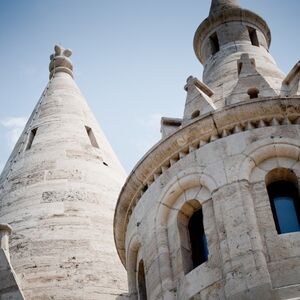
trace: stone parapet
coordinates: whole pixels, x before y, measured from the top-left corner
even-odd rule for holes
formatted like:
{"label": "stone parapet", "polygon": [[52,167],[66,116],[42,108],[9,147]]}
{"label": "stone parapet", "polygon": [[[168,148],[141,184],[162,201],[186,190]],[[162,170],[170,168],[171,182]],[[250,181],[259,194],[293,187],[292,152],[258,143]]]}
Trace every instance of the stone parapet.
{"label": "stone parapet", "polygon": [[242,132],[266,127],[292,125],[300,125],[300,97],[284,98],[277,98],[260,99],[232,105],[200,117],[166,137],[157,144],[143,157],[132,171],[123,187],[117,203],[114,220],[114,226],[115,240],[119,255],[124,265],[126,264],[124,247],[126,228],[132,213],[139,200],[151,185],[155,181],[172,166],[190,153],[215,141]]}

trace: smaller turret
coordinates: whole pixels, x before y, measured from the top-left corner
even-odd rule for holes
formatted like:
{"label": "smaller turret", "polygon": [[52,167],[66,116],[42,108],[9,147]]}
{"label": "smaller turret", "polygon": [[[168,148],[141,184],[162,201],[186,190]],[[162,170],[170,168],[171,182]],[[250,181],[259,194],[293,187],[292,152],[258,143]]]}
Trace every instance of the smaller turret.
{"label": "smaller turret", "polygon": [[68,58],[72,55],[72,51],[70,49],[66,49],[56,44],[54,48],[55,52],[55,53],[50,56],[50,62],[49,69],[50,73],[49,78],[51,79],[55,73],[62,72],[68,73],[69,75],[73,77],[73,66],[71,60]]}
{"label": "smaller turret", "polygon": [[[241,8],[237,0],[213,0],[208,18],[203,21],[195,33],[194,42],[194,49],[197,57],[204,66],[203,81],[214,93],[212,100],[218,109],[233,101],[227,100],[237,86],[239,79],[238,61],[241,59],[242,55],[248,55],[249,59],[255,60],[256,64],[255,68],[257,73],[263,78],[270,93],[259,93],[262,96],[270,97],[276,95],[280,95],[284,75],[278,68],[273,58],[269,53],[269,48],[271,41],[271,35],[269,27],[263,18],[251,11]],[[253,86],[248,88],[258,88]],[[248,91],[245,91],[246,96]]]}

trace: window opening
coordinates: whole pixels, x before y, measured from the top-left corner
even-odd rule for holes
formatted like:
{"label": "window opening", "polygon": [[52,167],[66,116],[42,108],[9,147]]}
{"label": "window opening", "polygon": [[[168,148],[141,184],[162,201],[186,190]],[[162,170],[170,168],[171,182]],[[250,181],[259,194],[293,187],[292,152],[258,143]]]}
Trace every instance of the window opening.
{"label": "window opening", "polygon": [[258,98],[259,92],[260,91],[256,88],[250,88],[247,92],[251,100],[252,99]]}
{"label": "window opening", "polygon": [[212,53],[212,55],[216,54],[220,49],[218,37],[216,32],[210,36],[210,41]]}
{"label": "window opening", "polygon": [[253,27],[248,27],[248,29],[250,40],[252,45],[259,47],[259,43],[257,35],[257,33],[256,29],[252,28]]}
{"label": "window opening", "polygon": [[36,136],[37,128],[35,128],[31,130],[29,135],[27,144],[26,149],[27,150],[31,149],[32,144],[35,137]]}
{"label": "window opening", "polygon": [[147,292],[146,288],[145,271],[144,264],[143,260],[141,260],[138,267],[138,288],[139,300],[147,300]]}
{"label": "window opening", "polygon": [[300,212],[299,205],[300,207],[299,199],[298,190],[294,183],[289,181],[281,180],[270,183],[267,187],[268,192],[271,204],[271,207],[277,231],[280,234],[295,232],[300,231]]}
{"label": "window opening", "polygon": [[200,112],[201,111],[197,110],[193,112],[191,116],[192,119],[196,118],[200,116]]}
{"label": "window opening", "polygon": [[91,145],[96,148],[99,148],[98,144],[96,140],[96,138],[91,128],[87,126],[86,127],[85,125],[86,131],[90,140]]}
{"label": "window opening", "polygon": [[193,267],[195,268],[208,260],[208,245],[206,236],[204,231],[203,220],[203,216],[202,209],[197,210],[192,216],[189,221],[188,227],[189,231],[192,254]]}

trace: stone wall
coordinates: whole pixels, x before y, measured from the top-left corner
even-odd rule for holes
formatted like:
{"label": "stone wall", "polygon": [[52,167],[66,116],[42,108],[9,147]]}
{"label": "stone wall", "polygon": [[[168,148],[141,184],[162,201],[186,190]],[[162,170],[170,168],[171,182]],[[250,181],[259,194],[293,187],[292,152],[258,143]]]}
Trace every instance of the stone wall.
{"label": "stone wall", "polygon": [[[124,180],[124,172],[81,93],[70,75],[59,71],[51,80],[25,128],[0,178],[0,220],[11,225],[13,229],[10,246],[11,262],[18,277],[26,299],[116,299],[120,293],[126,293],[126,273],[118,258],[114,245],[112,225],[116,199]],[[92,129],[97,145],[91,139],[87,127]],[[28,147],[32,130],[36,131],[32,143]]]}
{"label": "stone wall", "polygon": [[[299,100],[295,99],[293,105],[277,106],[277,101],[292,101],[275,99],[267,101],[257,101],[234,107],[229,107],[226,112],[215,113],[214,117],[217,134],[210,128],[206,120],[212,116],[203,117],[178,131],[164,140],[151,151],[137,167],[125,186],[119,200],[124,211],[125,199],[131,200],[127,215],[128,224],[124,228],[126,254],[123,258],[127,269],[131,299],[138,299],[137,267],[141,258],[145,264],[148,299],[181,299],[289,299],[300,295],[300,232],[279,235],[276,230],[266,187],[265,178],[269,171],[279,168],[291,169],[300,180],[300,151],[298,118],[299,114]],[[204,226],[208,241],[209,253],[208,261],[193,269],[189,265],[190,254],[188,239],[185,235],[185,221],[199,205],[203,208]],[[227,123],[227,134],[217,126],[223,122],[231,122],[232,130]],[[137,196],[137,187],[145,184],[148,188],[141,188],[141,197]],[[172,144],[174,140],[177,144],[178,158]],[[245,114],[246,110],[256,121],[248,119]],[[267,109],[268,103],[274,108],[273,114]],[[203,125],[210,134],[210,139],[204,133]],[[234,119],[244,120],[240,125]],[[156,174],[152,179],[150,171]],[[161,163],[160,172],[156,170]]]}

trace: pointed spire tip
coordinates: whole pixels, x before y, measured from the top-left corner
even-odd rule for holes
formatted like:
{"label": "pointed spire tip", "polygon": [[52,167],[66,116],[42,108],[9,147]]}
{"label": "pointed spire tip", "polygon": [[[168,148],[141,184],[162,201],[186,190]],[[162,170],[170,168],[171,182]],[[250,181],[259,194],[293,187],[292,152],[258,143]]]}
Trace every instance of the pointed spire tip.
{"label": "pointed spire tip", "polygon": [[212,0],[210,11],[209,15],[216,14],[222,11],[233,8],[238,7],[240,7],[239,0]]}

